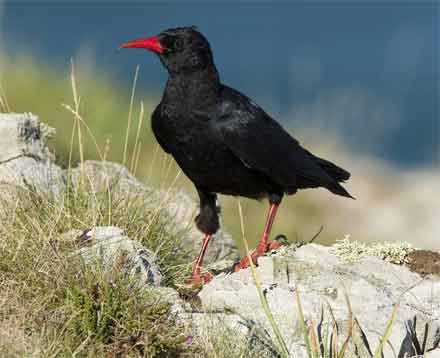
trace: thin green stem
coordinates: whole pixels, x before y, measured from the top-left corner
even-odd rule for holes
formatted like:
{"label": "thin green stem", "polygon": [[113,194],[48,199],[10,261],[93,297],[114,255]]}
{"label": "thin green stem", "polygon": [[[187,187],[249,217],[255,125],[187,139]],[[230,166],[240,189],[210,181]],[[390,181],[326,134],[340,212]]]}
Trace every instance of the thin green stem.
{"label": "thin green stem", "polygon": [[252,274],[258,293],[263,309],[269,321],[278,342],[279,348],[281,349],[281,353],[282,357],[289,357],[289,354],[287,346],[276,323],[267,301],[265,296],[257,273],[251,257],[248,243],[245,234],[244,223],[242,209],[241,204],[239,199],[237,199],[240,221],[242,234],[242,238],[245,249],[247,253],[248,261],[249,259]]}

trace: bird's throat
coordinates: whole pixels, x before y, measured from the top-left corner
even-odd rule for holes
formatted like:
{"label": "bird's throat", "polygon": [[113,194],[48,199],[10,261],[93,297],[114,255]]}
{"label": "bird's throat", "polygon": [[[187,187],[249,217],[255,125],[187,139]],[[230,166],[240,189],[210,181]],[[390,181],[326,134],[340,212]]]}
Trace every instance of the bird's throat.
{"label": "bird's throat", "polygon": [[199,108],[208,106],[216,101],[219,95],[220,83],[219,76],[217,70],[213,67],[201,71],[189,73],[175,74],[169,77],[165,92],[165,97],[169,100],[179,101],[180,103],[184,103],[190,100],[193,108]]}

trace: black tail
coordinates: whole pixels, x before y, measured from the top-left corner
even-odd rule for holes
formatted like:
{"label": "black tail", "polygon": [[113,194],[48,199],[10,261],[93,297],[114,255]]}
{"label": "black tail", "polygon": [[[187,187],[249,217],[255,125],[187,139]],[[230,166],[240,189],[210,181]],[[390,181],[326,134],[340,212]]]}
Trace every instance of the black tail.
{"label": "black tail", "polygon": [[350,198],[355,200],[355,197],[354,197],[341,185],[337,182],[333,183],[335,184],[325,186],[326,189],[337,195]]}
{"label": "black tail", "polygon": [[317,163],[327,174],[338,182],[343,182],[349,179],[351,175],[349,172],[326,160],[318,157],[314,157]]}
{"label": "black tail", "polygon": [[318,157],[314,156],[316,162],[331,178],[335,180],[335,182],[325,187],[333,193],[338,195],[355,199],[352,195],[350,195],[346,189],[338,183],[343,182],[349,179],[351,175],[349,172],[326,160]]}

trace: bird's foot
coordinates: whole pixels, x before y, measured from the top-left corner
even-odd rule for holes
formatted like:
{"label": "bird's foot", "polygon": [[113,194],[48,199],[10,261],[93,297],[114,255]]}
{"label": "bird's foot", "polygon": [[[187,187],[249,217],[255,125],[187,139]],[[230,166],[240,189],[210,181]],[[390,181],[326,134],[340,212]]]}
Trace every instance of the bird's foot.
{"label": "bird's foot", "polygon": [[[257,265],[257,261],[259,257],[263,256],[268,250],[269,252],[269,245],[260,243],[257,247],[250,255],[251,258],[254,265]],[[240,260],[234,267],[234,272],[237,272],[250,266],[249,256],[246,256]]]}
{"label": "bird's foot", "polygon": [[271,241],[269,245],[269,249],[268,251],[276,250],[280,248],[281,246],[285,245],[287,239],[282,235],[280,235],[275,238],[275,239]]}
{"label": "bird's foot", "polygon": [[194,275],[187,281],[187,285],[190,286],[202,286],[212,280],[213,276],[214,275],[210,272],[207,273],[203,275]]}
{"label": "bird's foot", "polygon": [[[257,247],[251,254],[251,258],[254,265],[257,265],[258,258],[262,256],[266,253],[270,251],[275,250],[282,246],[282,242],[281,242],[277,240],[272,240],[269,244],[259,243]],[[250,266],[250,264],[248,256],[246,256],[240,260],[234,267],[234,272],[237,272]]]}

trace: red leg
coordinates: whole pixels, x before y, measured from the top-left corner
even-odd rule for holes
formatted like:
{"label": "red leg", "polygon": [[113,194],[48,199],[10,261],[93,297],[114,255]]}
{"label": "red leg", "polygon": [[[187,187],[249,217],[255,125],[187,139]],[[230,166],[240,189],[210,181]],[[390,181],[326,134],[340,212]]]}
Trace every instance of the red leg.
{"label": "red leg", "polygon": [[[251,257],[254,264],[256,264],[258,258],[271,249],[275,249],[279,247],[279,244],[274,242],[269,245],[269,238],[270,234],[277,211],[279,204],[271,204],[268,214],[263,234],[255,250],[252,252]],[[236,272],[242,269],[249,267],[250,265],[248,258],[248,255],[239,262],[234,266],[234,271]]]}
{"label": "red leg", "polygon": [[212,235],[208,234],[206,234],[204,238],[201,250],[197,259],[194,266],[191,279],[189,281],[190,284],[202,284],[207,282],[211,280],[212,278],[212,274],[210,273],[205,274],[204,276],[200,276],[201,267],[203,262],[204,257],[209,243],[212,237]]}

